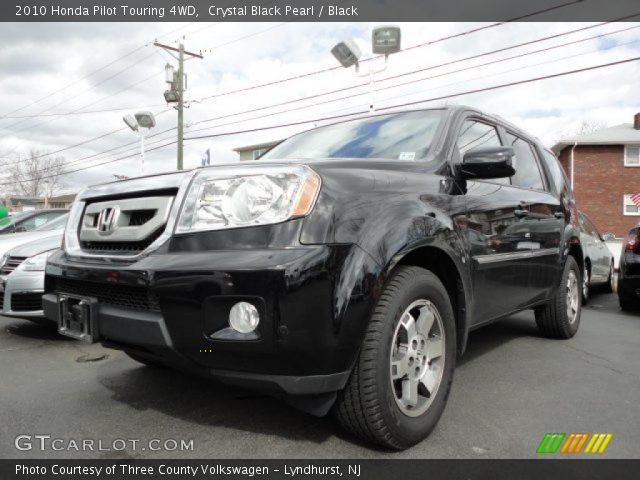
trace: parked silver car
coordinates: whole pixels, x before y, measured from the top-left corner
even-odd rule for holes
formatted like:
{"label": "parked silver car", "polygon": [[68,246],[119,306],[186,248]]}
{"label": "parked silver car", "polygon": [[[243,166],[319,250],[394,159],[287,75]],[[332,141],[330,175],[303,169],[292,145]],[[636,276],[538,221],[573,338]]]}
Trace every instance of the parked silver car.
{"label": "parked silver car", "polygon": [[47,257],[60,247],[67,215],[50,222],[40,230],[26,234],[17,234],[10,237],[23,236],[28,236],[29,241],[13,247],[5,253],[0,260],[0,315],[25,318],[35,321],[46,321],[42,309],[42,296],[44,288],[44,273]]}
{"label": "parked silver car", "polygon": [[597,229],[584,213],[579,212],[578,218],[580,227],[580,238],[584,253],[584,267],[582,292],[583,300],[583,304],[587,302],[591,288],[597,285],[601,285],[608,291],[612,291],[614,278],[614,259],[612,254]]}

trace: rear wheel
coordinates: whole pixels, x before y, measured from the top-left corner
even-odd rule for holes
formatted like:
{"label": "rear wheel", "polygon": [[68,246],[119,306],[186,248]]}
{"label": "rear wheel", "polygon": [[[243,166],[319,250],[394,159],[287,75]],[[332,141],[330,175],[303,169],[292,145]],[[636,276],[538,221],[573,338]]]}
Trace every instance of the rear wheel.
{"label": "rear wheel", "polygon": [[581,270],[573,257],[568,255],[560,283],[552,300],[547,304],[535,309],[535,316],[536,322],[542,334],[550,338],[565,339],[573,337],[577,331],[579,326],[582,306],[581,297]]}
{"label": "rear wheel", "polygon": [[404,449],[424,439],[434,428],[444,409],[453,377],[456,356],[455,321],[450,300],[444,286],[434,274],[420,267],[402,267],[398,269],[385,286],[371,319],[357,360],[347,385],[339,395],[335,408],[336,415],[343,427],[361,438],[389,448]]}
{"label": "rear wheel", "polygon": [[613,292],[615,291],[614,284],[615,279],[614,268],[614,264],[613,259],[610,265],[609,273],[607,282],[603,287],[604,292],[609,293]]}
{"label": "rear wheel", "polygon": [[585,260],[585,265],[583,270],[582,279],[582,304],[585,305],[588,301],[589,297],[590,277],[590,272],[589,267],[587,262]]}
{"label": "rear wheel", "polygon": [[619,279],[617,288],[618,290],[618,296],[619,304],[622,310],[634,312],[640,309],[640,303],[637,298],[631,295],[625,291],[622,285],[622,281]]}

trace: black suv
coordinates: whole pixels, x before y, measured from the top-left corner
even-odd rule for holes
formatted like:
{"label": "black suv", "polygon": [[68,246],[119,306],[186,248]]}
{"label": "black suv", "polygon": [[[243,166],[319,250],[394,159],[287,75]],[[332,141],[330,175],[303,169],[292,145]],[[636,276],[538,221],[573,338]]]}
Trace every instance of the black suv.
{"label": "black suv", "polygon": [[140,362],[170,365],[204,373],[226,382],[269,391],[318,416],[333,410],[346,429],[368,440],[400,450],[424,439],[440,418],[450,390],[456,358],[464,352],[469,331],[523,309],[535,309],[535,319],[544,336],[570,339],[580,325],[582,254],[573,195],[557,159],[535,139],[505,121],[469,108],[449,107],[368,116],[318,128],[290,137],[255,162],[222,165],[95,186],[82,191],[72,209],[62,250],[48,259],[44,308],[63,334],[121,350]]}
{"label": "black suv", "polygon": [[623,310],[633,311],[640,309],[640,227],[633,227],[626,236],[623,242],[619,265],[619,269],[617,290],[619,298],[619,304]]}

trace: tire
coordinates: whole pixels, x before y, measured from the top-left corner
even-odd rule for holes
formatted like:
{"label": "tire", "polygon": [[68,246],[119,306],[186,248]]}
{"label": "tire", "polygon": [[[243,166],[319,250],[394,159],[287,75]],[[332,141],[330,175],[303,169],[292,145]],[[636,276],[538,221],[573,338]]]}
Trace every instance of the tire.
{"label": "tire", "polygon": [[[444,286],[433,273],[419,267],[401,266],[391,276],[383,290],[370,320],[359,355],[346,386],[339,394],[333,411],[343,427],[360,438],[387,448],[399,450],[407,448],[425,439],[436,425],[444,410],[452,382],[456,358],[455,319],[450,299]],[[417,403],[412,407],[414,398]]]}
{"label": "tire", "polygon": [[612,261],[610,265],[609,276],[608,275],[607,283],[603,285],[602,290],[605,293],[611,293],[614,291],[613,284],[615,278],[614,273],[614,262]]}
{"label": "tire", "polygon": [[637,298],[632,297],[629,295],[624,293],[623,289],[621,287],[621,282],[618,282],[618,297],[620,308],[625,311],[632,312],[637,312],[640,308],[640,303]]}
{"label": "tire", "polygon": [[[554,296],[547,304],[535,309],[535,319],[538,327],[542,334],[548,338],[563,339],[568,339],[573,337],[579,328],[581,312],[581,277],[580,268],[575,260],[572,256],[568,256],[565,265],[561,278],[560,284]],[[571,278],[571,292],[569,292],[569,284]],[[576,313],[569,314],[569,308]]]}
{"label": "tire", "polygon": [[132,359],[138,362],[147,366],[158,368],[164,368],[165,365],[148,357],[135,353],[128,351],[123,352]]}
{"label": "tire", "polygon": [[589,299],[590,287],[590,272],[587,261],[585,261],[582,277],[582,292],[581,290],[582,298],[582,305],[586,305]]}

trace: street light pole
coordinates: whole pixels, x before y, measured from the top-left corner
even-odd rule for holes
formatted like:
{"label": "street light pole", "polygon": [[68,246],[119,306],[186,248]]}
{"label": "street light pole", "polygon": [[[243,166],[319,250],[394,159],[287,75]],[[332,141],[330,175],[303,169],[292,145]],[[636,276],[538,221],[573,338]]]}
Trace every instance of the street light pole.
{"label": "street light pole", "polygon": [[141,159],[141,169],[142,173],[144,173],[145,147],[144,143],[145,139],[143,131],[139,131],[140,139],[141,153],[140,151]]}

